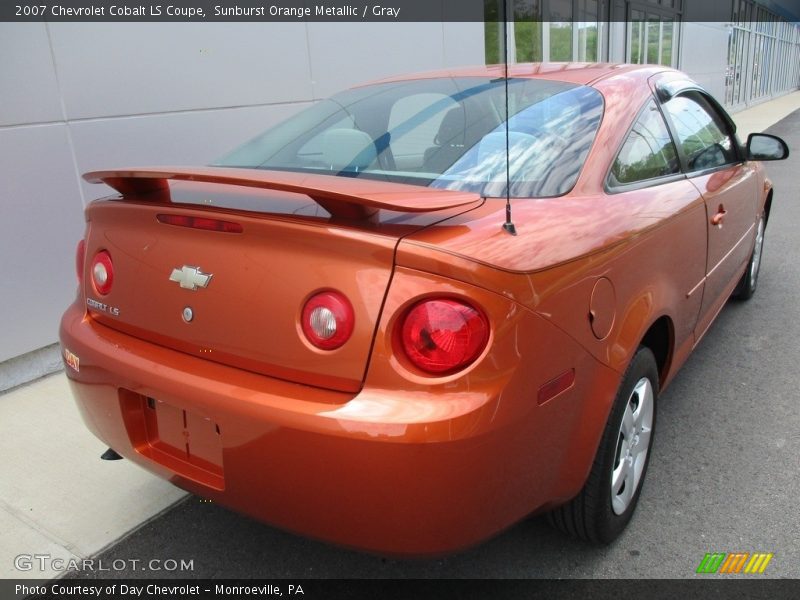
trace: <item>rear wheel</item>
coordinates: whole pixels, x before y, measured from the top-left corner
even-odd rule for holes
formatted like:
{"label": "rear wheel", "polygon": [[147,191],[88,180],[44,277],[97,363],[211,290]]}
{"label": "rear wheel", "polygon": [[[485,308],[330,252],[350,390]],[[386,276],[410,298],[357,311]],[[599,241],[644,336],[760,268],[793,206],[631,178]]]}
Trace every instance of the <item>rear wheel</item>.
{"label": "rear wheel", "polygon": [[759,219],[756,228],[756,237],[752,254],[747,267],[745,271],[733,292],[732,297],[739,300],[747,300],[753,296],[757,287],[763,251],[763,245],[765,233],[765,218],[763,214]]}
{"label": "rear wheel", "polygon": [[615,400],[588,479],[578,496],[549,514],[550,522],[565,533],[598,544],[609,544],[623,531],[635,511],[647,469],[656,421],[656,408],[659,380],[655,358],[648,348],[640,347],[627,369]]}

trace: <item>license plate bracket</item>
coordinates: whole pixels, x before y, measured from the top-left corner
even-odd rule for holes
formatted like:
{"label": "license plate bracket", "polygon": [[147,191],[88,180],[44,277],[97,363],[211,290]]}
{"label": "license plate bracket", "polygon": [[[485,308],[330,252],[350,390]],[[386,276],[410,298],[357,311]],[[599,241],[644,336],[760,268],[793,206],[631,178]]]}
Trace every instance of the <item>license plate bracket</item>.
{"label": "license plate bracket", "polygon": [[184,477],[218,490],[224,490],[223,450],[220,428],[211,418],[179,407],[156,398],[149,397],[127,390],[120,390],[126,425],[132,443],[137,452]]}

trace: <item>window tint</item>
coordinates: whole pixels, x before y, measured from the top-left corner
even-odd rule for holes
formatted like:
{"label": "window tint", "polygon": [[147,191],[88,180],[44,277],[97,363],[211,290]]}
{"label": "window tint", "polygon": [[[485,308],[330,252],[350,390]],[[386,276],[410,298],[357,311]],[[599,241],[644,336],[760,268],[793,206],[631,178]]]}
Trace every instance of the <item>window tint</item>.
{"label": "window tint", "polygon": [[436,93],[423,93],[403,97],[396,101],[390,111],[388,123],[388,131],[395,131],[402,127],[404,123],[414,122],[420,114],[419,122],[404,135],[391,142],[391,150],[398,168],[408,169],[421,168],[423,164],[425,152],[436,144],[436,138],[446,114],[459,105],[448,96]]}
{"label": "window tint", "polygon": [[[320,102],[244,144],[220,160],[215,165],[318,173],[330,176],[367,178],[463,191],[471,191],[490,196],[543,197],[560,195],[572,188],[585,161],[604,111],[602,96],[592,88],[564,82],[534,79],[471,77],[453,77],[387,82],[348,90]],[[506,106],[510,117],[506,122]]]}
{"label": "window tint", "polygon": [[[434,187],[477,192],[486,197],[503,197],[507,192],[513,197],[542,197],[563,195],[572,188],[586,159],[602,115],[602,99],[596,90],[581,86],[555,94],[538,94],[534,87],[526,95],[509,96],[511,117],[508,121],[508,137],[507,141],[505,123],[501,123],[464,152],[461,157],[430,185]],[[510,189],[506,190],[506,175],[510,176]],[[509,90],[520,92],[510,85]]]}
{"label": "window tint", "polygon": [[698,171],[723,165],[737,160],[733,142],[721,117],[702,95],[694,92],[672,98],[664,106],[674,125],[677,137],[677,141],[686,157],[689,171]]}
{"label": "window tint", "polygon": [[676,151],[663,118],[653,100],[651,100],[640,115],[623,145],[612,167],[612,183],[625,184],[637,182],[677,173],[680,169]]}

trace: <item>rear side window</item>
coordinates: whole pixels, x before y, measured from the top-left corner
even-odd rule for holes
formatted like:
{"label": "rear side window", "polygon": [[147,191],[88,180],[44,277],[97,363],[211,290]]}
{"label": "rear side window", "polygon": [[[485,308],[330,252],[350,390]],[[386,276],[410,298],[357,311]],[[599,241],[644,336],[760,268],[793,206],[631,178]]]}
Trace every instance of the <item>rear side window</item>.
{"label": "rear side window", "polygon": [[679,173],[680,169],[677,153],[663,118],[652,98],[637,119],[612,166],[610,180],[612,186],[639,182]]}

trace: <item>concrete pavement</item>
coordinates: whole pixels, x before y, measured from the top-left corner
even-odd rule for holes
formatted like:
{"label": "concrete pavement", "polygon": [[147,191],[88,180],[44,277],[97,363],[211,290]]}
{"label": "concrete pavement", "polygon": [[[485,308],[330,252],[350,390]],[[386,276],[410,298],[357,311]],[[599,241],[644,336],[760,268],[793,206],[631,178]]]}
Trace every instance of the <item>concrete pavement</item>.
{"label": "concrete pavement", "polygon": [[110,462],[98,459],[106,447],[90,434],[82,422],[70,394],[64,373],[58,373],[0,395],[0,422],[3,434],[0,441],[0,578],[51,578],[61,573],[51,567],[45,569],[17,570],[14,559],[20,555],[48,554],[66,561],[90,557],[183,497],[186,493],[123,460]]}
{"label": "concrete pavement", "polygon": [[733,118],[737,125],[737,133],[741,141],[745,143],[748,133],[761,132],[789,115],[800,107],[800,91],[796,91],[770,101],[765,102],[732,114]]}

